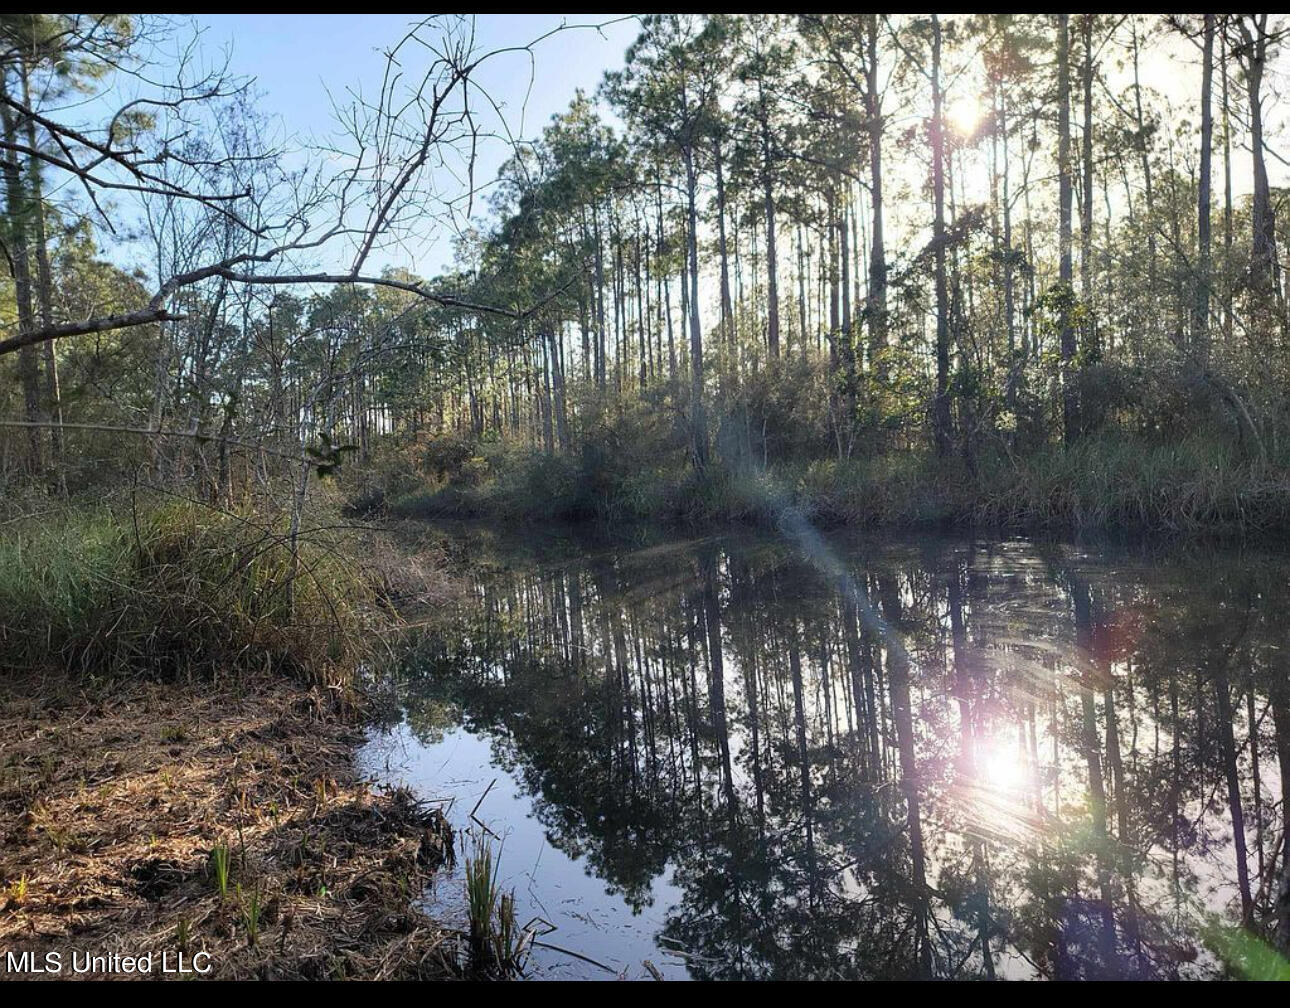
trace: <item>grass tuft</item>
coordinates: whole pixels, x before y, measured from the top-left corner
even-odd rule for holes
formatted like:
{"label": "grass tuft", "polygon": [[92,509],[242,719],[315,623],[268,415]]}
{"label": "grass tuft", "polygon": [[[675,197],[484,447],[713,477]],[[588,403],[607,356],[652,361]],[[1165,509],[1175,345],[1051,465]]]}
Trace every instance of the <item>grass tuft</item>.
{"label": "grass tuft", "polygon": [[231,862],[229,845],[225,841],[213,847],[210,852],[208,860],[210,871],[215,883],[215,887],[222,899],[228,895]]}
{"label": "grass tuft", "polygon": [[498,860],[486,836],[476,837],[473,854],[465,859],[465,888],[469,925],[469,951],[471,968],[477,975],[506,977],[520,974],[531,934],[517,925],[514,893],[501,893],[498,878]]}
{"label": "grass tuft", "polygon": [[140,511],[73,510],[58,518],[33,519],[8,529],[0,542],[0,670],[56,669],[88,675],[151,674],[164,679],[193,675],[213,676],[243,670],[284,672],[329,685],[345,681],[370,648],[375,584],[351,558],[341,535],[329,533],[324,519],[305,529],[293,556],[286,515],[254,512],[221,512],[186,502],[169,502]]}

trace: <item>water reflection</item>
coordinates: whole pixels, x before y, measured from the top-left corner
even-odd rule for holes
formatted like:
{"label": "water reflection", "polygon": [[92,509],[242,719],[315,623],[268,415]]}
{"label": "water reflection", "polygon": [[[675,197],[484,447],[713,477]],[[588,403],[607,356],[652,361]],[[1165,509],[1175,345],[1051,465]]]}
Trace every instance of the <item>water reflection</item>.
{"label": "water reflection", "polygon": [[611,898],[655,915],[659,947],[682,950],[699,978],[1181,978],[1285,970],[1273,947],[1290,945],[1286,860],[1284,817],[1290,774],[1290,672],[1286,665],[1287,562],[1279,557],[1205,553],[1169,558],[1080,553],[1068,547],[1019,542],[829,540],[827,560],[783,541],[737,537],[555,559],[502,554],[502,567],[460,605],[460,634],[427,645],[408,671],[407,726],[428,744],[455,718],[493,742],[493,759],[519,782],[548,841],[603,880]]}

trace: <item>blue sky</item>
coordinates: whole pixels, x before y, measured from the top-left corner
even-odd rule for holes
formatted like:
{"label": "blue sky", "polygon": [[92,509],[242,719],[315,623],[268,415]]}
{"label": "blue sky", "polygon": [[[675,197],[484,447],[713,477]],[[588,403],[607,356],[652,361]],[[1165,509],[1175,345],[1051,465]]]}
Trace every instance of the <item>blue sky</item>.
{"label": "blue sky", "polygon": [[[415,15],[205,14],[190,16],[203,31],[202,47],[213,62],[227,49],[232,73],[255,78],[262,111],[280,121],[287,135],[302,139],[326,137],[334,128],[328,91],[342,98],[346,88],[361,88],[366,95],[376,93],[385,63],[382,51],[399,42]],[[565,31],[543,41],[536,49],[532,61],[523,54],[510,55],[485,66],[481,82],[502,106],[512,131],[531,138],[557,113],[565,109],[578,88],[593,92],[607,69],[621,66],[624,51],[637,34],[637,25],[629,19],[605,26],[601,31],[582,29]],[[527,43],[561,25],[602,24],[623,16],[608,14],[540,14],[522,15],[476,14],[477,47],[482,51]],[[420,261],[393,262],[428,275],[445,265],[447,245],[440,243],[416,256]],[[500,146],[480,154],[479,178],[492,178],[504,153]]]}
{"label": "blue sky", "polygon": [[[394,14],[359,15],[283,14],[204,14],[191,17],[205,29],[204,43],[213,50],[231,46],[231,68],[238,73],[256,78],[266,97],[265,110],[284,116],[292,127],[303,132],[328,130],[330,114],[323,87],[337,92],[354,85],[376,86],[383,66],[382,50],[397,43],[414,16]],[[636,25],[628,20],[604,27],[602,36],[593,30],[572,30],[545,40],[537,49],[526,125],[531,131],[567,105],[577,87],[594,90],[606,68],[621,66],[623,51],[636,35]],[[479,50],[523,44],[563,24],[600,24],[621,16],[605,14],[540,14],[522,15],[476,14]],[[488,76],[489,89],[518,117],[529,89],[529,62],[519,55]]]}

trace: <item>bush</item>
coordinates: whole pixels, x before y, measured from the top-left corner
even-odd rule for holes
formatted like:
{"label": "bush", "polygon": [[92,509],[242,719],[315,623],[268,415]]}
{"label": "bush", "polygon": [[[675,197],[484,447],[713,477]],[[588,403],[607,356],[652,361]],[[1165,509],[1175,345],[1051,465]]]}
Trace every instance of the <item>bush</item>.
{"label": "bush", "polygon": [[0,667],[6,670],[57,669],[95,674],[138,672],[167,677],[248,669],[277,670],[329,683],[345,679],[366,654],[375,584],[344,553],[336,534],[308,528],[299,540],[298,562],[293,562],[285,516],[254,513],[225,514],[184,502],[161,505],[141,512],[74,511],[58,519],[32,520],[0,538]]}
{"label": "bush", "polygon": [[[614,525],[655,517],[664,505],[668,480],[685,469],[686,443],[673,423],[639,403],[615,402],[601,405],[587,420],[587,429],[577,432],[577,447],[568,453],[552,455],[516,441],[478,442],[453,435],[432,439],[423,450],[424,464],[412,484],[382,500],[388,513],[401,518],[490,517],[539,520],[593,520]],[[381,483],[386,477],[368,476],[366,483]],[[352,497],[354,507],[365,502]]]}
{"label": "bush", "polygon": [[347,464],[340,469],[340,477],[347,503],[346,512],[362,518],[378,516],[385,513],[392,501],[423,488],[426,481],[419,458],[423,448],[415,443],[401,443],[390,441],[380,445],[373,459],[364,465]]}
{"label": "bush", "polygon": [[1290,513],[1290,482],[1285,471],[1243,458],[1226,443],[1192,437],[1175,444],[1155,444],[1138,438],[1091,438],[1069,449],[1055,447],[1028,457],[1012,467],[995,466],[992,478],[984,480],[973,517],[988,524],[1016,527],[1057,526],[1066,528],[1151,529],[1179,532],[1270,529],[1282,524]]}
{"label": "bush", "polygon": [[421,461],[424,471],[442,481],[456,482],[468,485],[477,485],[484,478],[485,468],[479,445],[475,440],[459,434],[451,434],[430,439],[423,447]]}

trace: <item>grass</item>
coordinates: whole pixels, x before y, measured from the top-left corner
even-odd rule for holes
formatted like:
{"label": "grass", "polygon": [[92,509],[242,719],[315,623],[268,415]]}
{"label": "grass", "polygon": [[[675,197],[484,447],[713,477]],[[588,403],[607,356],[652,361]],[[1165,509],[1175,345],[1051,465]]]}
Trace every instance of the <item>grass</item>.
{"label": "grass", "polygon": [[248,946],[256,946],[259,937],[261,921],[264,909],[264,896],[261,882],[257,881],[250,889],[249,894],[244,893],[240,884],[237,888],[238,900]]}
{"label": "grass", "polygon": [[20,908],[26,903],[29,889],[28,877],[24,876],[6,885],[5,890],[5,908]]}
{"label": "grass", "polygon": [[1256,532],[1272,531],[1290,516],[1290,468],[1248,459],[1221,443],[1194,437],[1172,444],[1153,444],[1107,437],[1086,442],[1071,449],[1044,451],[1011,468],[995,467],[993,482],[982,487],[974,514],[979,521],[1012,527],[1054,526],[1127,530],[1145,529],[1192,533],[1206,530]]}
{"label": "grass", "polygon": [[521,972],[527,944],[528,932],[519,928],[516,919],[514,893],[501,893],[498,878],[498,860],[487,837],[476,837],[473,853],[465,858],[465,889],[469,927],[469,956],[471,968],[478,975],[514,976]]}
{"label": "grass", "polygon": [[328,534],[325,517],[307,528],[293,557],[285,515],[253,511],[221,512],[179,500],[137,510],[73,509],[58,516],[27,520],[9,528],[0,541],[0,672],[44,668],[100,676],[150,674],[165,678],[264,669],[290,673],[314,681],[340,682],[364,658],[377,629],[374,620],[375,585],[350,556],[353,551],[339,534]]}
{"label": "grass", "polygon": [[230,874],[230,852],[228,843],[224,842],[213,847],[209,855],[209,862],[210,870],[215,882],[215,887],[221,898],[227,897]]}
{"label": "grass", "polygon": [[5,739],[0,779],[0,819],[12,823],[0,876],[0,941],[56,950],[73,942],[93,948],[126,941],[139,952],[179,948],[212,953],[217,976],[230,979],[351,977],[428,979],[459,975],[460,941],[410,904],[451,848],[451,832],[405,792],[374,793],[353,763],[364,736],[351,723],[354,678],[395,621],[388,607],[406,600],[432,601],[439,586],[435,559],[399,553],[381,539],[362,535],[321,508],[308,512],[293,552],[287,514],[262,508],[225,511],[163,497],[137,509],[77,506],[0,525],[0,737]]}
{"label": "grass", "polygon": [[928,452],[904,452],[846,459],[813,459],[731,467],[718,458],[701,473],[692,468],[684,451],[635,452],[624,460],[590,447],[558,458],[530,451],[490,449],[483,465],[472,468],[469,479],[422,476],[418,487],[388,501],[388,514],[402,518],[478,517],[505,520],[590,520],[607,526],[644,522],[693,527],[734,521],[773,526],[788,509],[823,524],[883,527],[975,526],[1017,531],[1231,532],[1258,533],[1276,530],[1290,517],[1290,465],[1254,460],[1222,441],[1196,435],[1171,444],[1109,434],[1090,438],[1070,449],[1054,445],[1020,457],[1000,449],[980,455],[973,472],[957,457],[939,459]]}
{"label": "grass", "polygon": [[492,849],[486,840],[478,840],[473,854],[466,857],[465,864],[465,887],[472,956],[481,961],[485,960],[491,951],[493,924],[498,900],[497,869]]}

